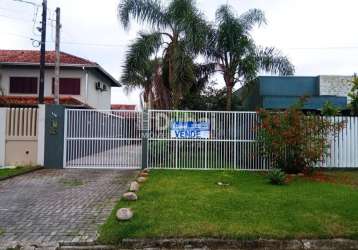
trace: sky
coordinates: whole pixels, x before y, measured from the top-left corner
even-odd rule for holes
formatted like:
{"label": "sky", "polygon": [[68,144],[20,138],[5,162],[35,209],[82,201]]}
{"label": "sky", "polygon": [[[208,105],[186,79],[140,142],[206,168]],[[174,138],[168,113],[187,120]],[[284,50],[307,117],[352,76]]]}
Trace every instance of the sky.
{"label": "sky", "polygon": [[[220,5],[228,3],[238,15],[252,8],[258,8],[264,10],[268,23],[253,30],[252,35],[258,45],[267,46],[273,46],[281,50],[295,66],[297,75],[313,76],[320,75],[351,75],[358,70],[358,35],[357,20],[358,0],[197,0],[197,5],[209,21],[214,21],[215,11]],[[56,7],[61,7],[61,50],[97,62],[118,80],[122,71],[122,67],[127,47],[135,38],[138,31],[148,28],[140,24],[132,23],[129,30],[124,30],[117,18],[117,7],[120,0],[48,0],[49,18],[54,20],[54,11]],[[41,17],[41,10],[30,4],[14,0],[0,0],[0,49],[38,49],[30,39],[41,39],[36,29]],[[139,104],[139,97],[140,89],[127,95],[122,88],[112,88],[112,103],[129,104]],[[49,21],[48,27],[47,50],[54,50],[54,22]],[[41,0],[26,0],[37,4],[41,4]],[[219,84],[223,84],[221,77],[217,76]],[[161,0],[164,4],[170,0]]]}

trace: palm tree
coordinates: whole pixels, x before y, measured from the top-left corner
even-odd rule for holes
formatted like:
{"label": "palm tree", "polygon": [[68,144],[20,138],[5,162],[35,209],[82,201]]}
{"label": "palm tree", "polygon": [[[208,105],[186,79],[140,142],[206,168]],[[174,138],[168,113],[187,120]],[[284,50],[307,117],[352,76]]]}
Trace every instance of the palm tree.
{"label": "palm tree", "polygon": [[232,7],[223,4],[216,12],[216,21],[217,25],[216,29],[211,30],[210,38],[207,47],[207,56],[216,63],[217,69],[223,76],[226,86],[227,98],[226,109],[230,110],[232,105],[231,102],[233,89],[237,83],[244,85],[254,79],[261,70],[275,74],[286,75],[292,75],[294,72],[294,67],[290,62],[287,57],[281,55],[281,54],[276,48],[264,48],[256,46],[255,43],[249,33],[255,25],[260,25],[266,22],[264,14],[260,9],[252,9],[238,17],[232,11]]}
{"label": "palm tree", "polygon": [[163,84],[161,70],[162,64],[162,60],[157,58],[151,59],[147,58],[146,60],[143,59],[138,62],[137,59],[137,48],[143,46],[141,42],[146,39],[138,38],[134,43],[130,45],[126,55],[125,63],[123,69],[123,73],[121,77],[121,81],[125,88],[125,92],[129,92],[133,90],[139,88],[143,89],[143,98],[145,105],[149,108],[154,108],[154,107],[166,109],[169,108],[169,94],[167,88]]}
{"label": "palm tree", "polygon": [[[129,27],[131,17],[143,24],[149,25],[152,31],[148,33],[140,33],[139,37],[131,47],[126,59],[125,71],[128,76],[134,75],[134,72],[141,68],[145,69],[148,65],[148,62],[160,52],[163,52],[162,58],[163,58],[160,69],[163,82],[162,84],[167,87],[171,100],[171,105],[175,108],[177,108],[181,100],[190,89],[196,80],[194,60],[198,54],[205,52],[206,39],[209,28],[204,19],[202,14],[198,11],[193,0],[173,0],[166,6],[161,5],[159,1],[153,0],[122,0],[118,7],[118,14],[120,21],[125,28]],[[127,81],[128,84],[133,84],[133,81]]]}

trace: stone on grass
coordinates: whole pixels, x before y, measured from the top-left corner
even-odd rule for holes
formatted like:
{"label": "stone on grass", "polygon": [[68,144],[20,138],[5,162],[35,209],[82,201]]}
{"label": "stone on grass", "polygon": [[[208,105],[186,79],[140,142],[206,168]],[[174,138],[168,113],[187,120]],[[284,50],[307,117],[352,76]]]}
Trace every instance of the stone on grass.
{"label": "stone on grass", "polygon": [[145,177],[138,177],[137,180],[138,183],[143,183],[148,179]]}
{"label": "stone on grass", "polygon": [[121,208],[117,210],[116,216],[118,220],[124,221],[129,220],[133,217],[133,213],[131,209],[129,208]]}
{"label": "stone on grass", "polygon": [[129,189],[130,192],[137,192],[139,190],[139,186],[138,182],[134,181],[132,182],[131,183]]}
{"label": "stone on grass", "polygon": [[136,201],[138,198],[136,194],[137,193],[131,192],[127,192],[122,195],[122,199],[128,201]]}
{"label": "stone on grass", "polygon": [[149,173],[150,172],[149,168],[146,168],[141,171],[144,173]]}
{"label": "stone on grass", "polygon": [[140,172],[139,175],[139,177],[147,177],[150,175],[146,172]]}

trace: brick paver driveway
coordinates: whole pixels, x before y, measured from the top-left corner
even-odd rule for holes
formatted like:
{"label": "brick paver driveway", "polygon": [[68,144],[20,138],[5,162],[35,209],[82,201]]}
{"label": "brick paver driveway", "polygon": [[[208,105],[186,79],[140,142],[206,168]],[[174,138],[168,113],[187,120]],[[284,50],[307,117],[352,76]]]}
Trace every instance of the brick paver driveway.
{"label": "brick paver driveway", "polygon": [[136,171],[102,170],[78,170],[41,170],[0,182],[0,248],[10,242],[18,242],[25,245],[31,243],[50,243],[76,241],[92,241],[96,239],[96,233],[98,226],[104,222],[122,193],[127,189],[130,181],[135,178]]}

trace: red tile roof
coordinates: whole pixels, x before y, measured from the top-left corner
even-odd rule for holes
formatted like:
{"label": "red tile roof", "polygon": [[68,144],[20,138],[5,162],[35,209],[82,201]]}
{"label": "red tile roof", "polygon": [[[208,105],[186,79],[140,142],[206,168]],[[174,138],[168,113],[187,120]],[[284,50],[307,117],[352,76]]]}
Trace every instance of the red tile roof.
{"label": "red tile roof", "polygon": [[[0,50],[0,64],[9,65],[39,65],[40,57],[40,52],[37,50]],[[114,78],[98,64],[89,60],[79,57],[63,52],[61,52],[60,56],[60,60],[61,66],[81,67],[83,66],[97,69],[100,72],[111,81],[111,86],[116,87],[120,87],[119,82]],[[53,66],[55,63],[55,51],[46,51],[45,57],[45,61],[47,65]]]}
{"label": "red tile roof", "polygon": [[112,110],[134,110],[136,109],[136,105],[126,104],[112,104],[111,107]]}
{"label": "red tile roof", "polygon": [[[38,64],[40,60],[40,52],[36,50],[0,50],[0,63],[25,63]],[[61,52],[60,57],[61,64],[88,65],[95,65],[97,64],[86,59],[75,56],[67,53]],[[55,51],[46,51],[45,58],[46,63],[51,64],[55,64]]]}
{"label": "red tile roof", "polygon": [[[6,107],[27,106],[36,106],[38,103],[38,99],[37,97],[27,96],[0,96],[0,106]],[[60,104],[67,106],[85,106],[82,102],[74,98],[70,97],[61,97],[60,100]],[[52,97],[45,97],[44,99],[44,103],[47,104],[53,104],[54,102],[54,98]]]}

